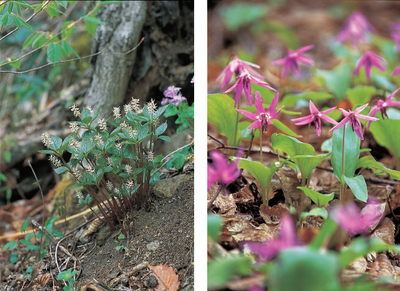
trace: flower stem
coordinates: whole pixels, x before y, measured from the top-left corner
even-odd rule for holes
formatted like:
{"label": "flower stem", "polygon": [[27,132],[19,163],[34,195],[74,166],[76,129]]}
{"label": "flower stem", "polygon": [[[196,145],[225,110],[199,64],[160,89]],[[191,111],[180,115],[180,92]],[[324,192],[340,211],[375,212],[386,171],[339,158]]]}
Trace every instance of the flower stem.
{"label": "flower stem", "polygon": [[260,128],[260,156],[261,164],[263,164],[263,159],[262,144],[262,138],[263,134],[262,129],[262,125]]}
{"label": "flower stem", "polygon": [[[346,124],[343,128],[343,133],[342,150],[342,175],[344,178],[345,166],[345,136]],[[341,181],[342,185],[340,189],[340,201],[342,204],[344,203],[345,185],[344,181]]]}

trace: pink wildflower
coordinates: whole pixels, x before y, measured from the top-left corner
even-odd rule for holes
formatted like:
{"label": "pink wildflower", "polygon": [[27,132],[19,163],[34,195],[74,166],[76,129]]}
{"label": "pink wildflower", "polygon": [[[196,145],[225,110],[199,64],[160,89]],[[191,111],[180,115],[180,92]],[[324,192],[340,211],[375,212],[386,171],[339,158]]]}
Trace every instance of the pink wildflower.
{"label": "pink wildflower", "polygon": [[256,76],[261,79],[264,79],[264,77],[256,71],[250,67],[254,67],[259,69],[260,67],[259,65],[255,64],[245,61],[239,59],[236,54],[234,54],[233,59],[225,68],[215,81],[218,82],[222,77],[225,73],[225,76],[221,85],[221,90],[226,87],[226,86],[232,78],[234,74],[240,75],[241,74],[243,70],[245,70]]}
{"label": "pink wildflower", "polygon": [[[229,165],[225,155],[217,151],[213,151],[209,154],[213,160],[214,167],[208,163],[208,172],[207,187],[209,190],[214,183],[220,182],[226,184],[232,183],[234,181],[239,177],[241,173],[237,166],[239,159]],[[238,152],[238,155],[241,155],[241,152]]]}
{"label": "pink wildflower", "polygon": [[[391,100],[394,96],[400,89],[400,88],[399,88],[392,93],[391,93],[385,101],[381,100],[378,100],[377,105],[375,105],[372,109],[369,114],[369,116],[374,117],[375,117],[378,111],[381,111],[382,115],[382,118],[388,118],[388,116],[386,112],[386,108],[391,107],[399,106],[400,104],[400,102],[398,101],[391,101]],[[368,129],[369,129],[371,122],[370,120],[368,123]]]}
{"label": "pink wildflower", "polygon": [[237,82],[229,89],[224,92],[224,93],[228,93],[236,89],[235,98],[235,103],[234,107],[237,107],[242,91],[244,91],[246,97],[248,102],[249,106],[252,106],[252,96],[251,94],[252,90],[251,83],[253,83],[264,87],[275,92],[276,92],[276,90],[268,85],[267,83],[258,78],[251,75],[250,74],[247,70],[243,69],[241,73],[237,78]]}
{"label": "pink wildflower", "polygon": [[309,104],[309,109],[311,114],[300,118],[290,120],[297,123],[294,124],[297,125],[303,125],[308,124],[312,122],[314,122],[314,123],[316,130],[317,136],[321,136],[321,127],[322,121],[320,120],[324,120],[332,124],[337,125],[337,122],[333,119],[325,115],[335,110],[336,106],[327,110],[323,111],[319,111],[310,99]]}
{"label": "pink wildflower", "polygon": [[336,37],[335,40],[339,42],[343,43],[351,39],[354,48],[358,47],[359,42],[362,41],[366,43],[368,39],[367,33],[375,30],[365,17],[359,12],[353,12],[349,17],[346,22],[344,27]]}
{"label": "pink wildflower", "polygon": [[370,121],[375,121],[380,120],[377,118],[360,114],[360,112],[364,110],[368,105],[368,103],[358,108],[353,111],[349,110],[347,111],[339,107],[339,111],[346,117],[334,127],[329,131],[333,131],[343,126],[347,123],[349,122],[353,130],[361,140],[363,140],[362,127],[361,123],[360,123],[359,119],[362,119]]}
{"label": "pink wildflower", "polygon": [[368,51],[364,53],[364,54],[357,62],[355,70],[354,70],[352,75],[354,76],[358,73],[362,66],[365,66],[365,71],[368,81],[370,81],[371,71],[372,66],[376,66],[380,71],[385,72],[385,67],[381,64],[387,65],[387,64],[386,60],[370,51]]}
{"label": "pink wildflower", "polygon": [[333,212],[333,218],[340,226],[344,230],[351,234],[363,233],[365,231],[369,229],[379,221],[382,217],[384,213],[384,209],[378,201],[370,198],[361,213],[353,201],[345,206],[341,206]]}
{"label": "pink wildflower", "polygon": [[248,129],[253,129],[258,128],[262,125],[262,131],[264,134],[267,130],[267,125],[274,123],[270,120],[277,118],[279,116],[280,112],[284,106],[282,106],[275,114],[274,112],[276,108],[278,102],[279,96],[279,92],[275,95],[271,103],[269,109],[265,110],[262,99],[261,94],[257,91],[255,94],[255,102],[257,114],[242,110],[236,109],[239,113],[250,119],[256,121]]}
{"label": "pink wildflower", "polygon": [[398,68],[397,66],[391,75],[392,77],[397,75],[400,74],[400,66],[398,66]]}
{"label": "pink wildflower", "polygon": [[280,66],[284,66],[282,70],[282,79],[288,73],[289,69],[290,68],[291,68],[294,74],[298,77],[300,77],[299,63],[302,63],[307,65],[312,66],[314,65],[314,61],[308,57],[302,55],[302,52],[303,53],[315,47],[313,46],[315,45],[311,45],[303,47],[302,47],[295,51],[288,49],[288,54],[286,57],[272,62],[272,64]]}

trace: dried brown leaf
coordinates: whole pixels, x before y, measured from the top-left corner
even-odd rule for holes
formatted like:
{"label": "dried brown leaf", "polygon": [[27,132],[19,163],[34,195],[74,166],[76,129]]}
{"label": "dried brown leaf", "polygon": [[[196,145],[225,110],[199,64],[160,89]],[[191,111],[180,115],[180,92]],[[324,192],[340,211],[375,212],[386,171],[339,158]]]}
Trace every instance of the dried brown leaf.
{"label": "dried brown leaf", "polygon": [[264,204],[263,203],[260,207],[260,214],[264,220],[267,224],[279,224],[280,220],[281,217],[284,212],[289,212],[289,210],[288,206],[282,203],[277,204],[279,205],[275,205],[271,207]]}
{"label": "dried brown leaf", "polygon": [[377,258],[373,264],[369,272],[372,275],[380,277],[385,277],[387,276],[392,277],[396,274],[394,268],[391,263],[386,254],[379,254]]}
{"label": "dried brown leaf", "polygon": [[[175,291],[179,289],[180,284],[179,277],[175,272],[172,267],[165,265],[151,266],[149,263],[148,268],[154,272],[159,284],[155,290],[156,291]],[[150,291],[154,290],[149,288]]]}

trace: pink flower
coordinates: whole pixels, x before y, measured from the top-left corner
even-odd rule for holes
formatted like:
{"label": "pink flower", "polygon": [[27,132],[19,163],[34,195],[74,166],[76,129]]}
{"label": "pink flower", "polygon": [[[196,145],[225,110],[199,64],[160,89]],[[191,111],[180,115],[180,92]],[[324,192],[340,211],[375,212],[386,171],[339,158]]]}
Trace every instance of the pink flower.
{"label": "pink flower", "polygon": [[396,42],[396,50],[399,51],[400,51],[400,32],[391,32],[390,35],[392,39]]}
{"label": "pink flower", "polygon": [[235,98],[235,103],[234,107],[237,107],[242,91],[244,91],[246,97],[248,102],[249,106],[252,106],[252,97],[251,92],[252,90],[251,83],[255,83],[256,84],[264,87],[275,92],[276,92],[276,90],[268,85],[267,83],[258,78],[251,75],[250,74],[247,70],[243,69],[241,73],[237,78],[237,82],[229,89],[224,92],[225,94],[230,92],[236,89]]}
{"label": "pink flower", "polygon": [[290,68],[291,68],[294,74],[298,77],[300,77],[299,64],[297,63],[302,63],[307,65],[312,66],[314,65],[314,61],[308,57],[301,55],[303,53],[315,47],[313,46],[315,45],[310,45],[308,46],[302,47],[295,51],[288,49],[288,54],[286,57],[272,62],[272,64],[280,66],[280,65],[284,65],[282,72],[282,79],[288,73],[289,69]]}
{"label": "pink flower", "polygon": [[[388,97],[385,101],[381,100],[378,100],[377,103],[372,109],[369,114],[369,116],[375,117],[378,111],[381,111],[382,115],[382,118],[388,118],[388,116],[386,112],[386,108],[391,107],[399,106],[400,104],[400,102],[398,101],[391,101],[391,100],[394,96],[400,89],[399,87],[397,90],[396,90],[391,94]],[[368,123],[368,129],[369,129],[371,122],[370,120]]]}
{"label": "pink flower", "polygon": [[239,59],[236,54],[234,54],[233,59],[225,68],[215,81],[218,82],[222,77],[225,73],[225,76],[221,85],[221,90],[226,87],[227,83],[228,84],[232,77],[235,73],[239,75],[241,74],[244,69],[261,79],[264,79],[264,77],[256,71],[250,67],[254,67],[259,69],[260,67],[259,65],[255,64],[245,61]]}
{"label": "pink flower", "polygon": [[372,32],[375,30],[372,26],[368,21],[362,14],[358,12],[353,12],[349,17],[346,22],[344,27],[340,33],[336,36],[335,40],[342,43],[346,42],[347,40],[351,40],[353,43],[353,47],[358,47],[359,41],[367,42],[368,40],[367,32]]}
{"label": "pink flower", "polygon": [[311,114],[307,116],[295,119],[290,120],[297,123],[294,124],[297,125],[303,125],[308,124],[312,122],[314,122],[314,123],[316,130],[317,136],[321,136],[321,125],[322,121],[320,120],[324,120],[332,124],[336,125],[337,123],[335,120],[325,115],[335,110],[336,106],[324,111],[319,111],[310,99],[309,104],[309,109]]}
{"label": "pink flower", "polygon": [[349,110],[347,111],[339,107],[339,111],[346,117],[334,127],[329,131],[333,131],[343,126],[348,122],[351,124],[353,130],[361,140],[363,140],[362,127],[361,123],[360,123],[359,119],[362,119],[370,121],[375,121],[379,120],[378,118],[367,116],[360,114],[360,112],[364,110],[368,105],[368,103],[353,111]]}
{"label": "pink flower", "polygon": [[354,70],[352,75],[355,76],[359,71],[362,66],[365,66],[366,78],[367,76],[368,81],[370,81],[371,72],[371,68],[372,66],[376,66],[380,71],[385,72],[385,69],[381,63],[387,65],[387,62],[381,57],[373,53],[373,52],[368,51],[364,53],[364,54],[357,62],[355,70]]}
{"label": "pink flower", "polygon": [[178,87],[172,86],[169,86],[163,93],[166,98],[163,98],[161,102],[162,105],[164,105],[168,103],[168,102],[171,104],[178,105],[180,102],[188,100],[178,91],[182,88]]}
{"label": "pink flower", "polygon": [[278,253],[283,250],[292,247],[299,246],[302,244],[297,240],[295,228],[292,220],[289,214],[286,213],[282,215],[280,225],[279,239],[269,240],[261,244],[254,242],[250,242],[246,243],[246,248],[255,253],[259,255],[259,261],[267,261],[273,258]]}
{"label": "pink flower", "polygon": [[341,206],[333,212],[332,216],[335,221],[339,224],[341,228],[351,234],[361,233],[373,227],[382,217],[384,213],[384,209],[378,201],[373,199],[369,199],[363,210],[360,212],[357,206],[353,202],[349,203],[345,206]]}
{"label": "pink flower", "polygon": [[[232,183],[234,181],[239,177],[241,173],[237,166],[239,159],[229,165],[225,155],[217,151],[211,151],[210,155],[213,161],[214,166],[208,164],[208,172],[207,187],[209,190],[214,183],[220,182],[226,184]],[[238,155],[240,156],[242,152],[239,150]]]}
{"label": "pink flower", "polygon": [[392,74],[391,75],[391,76],[395,76],[399,74],[400,74],[400,66],[399,66],[397,67],[396,67]]}
{"label": "pink flower", "polygon": [[258,128],[262,125],[262,131],[264,134],[267,130],[267,125],[274,123],[270,120],[277,118],[279,116],[280,112],[284,106],[282,106],[275,114],[274,112],[276,108],[278,102],[279,96],[279,92],[275,95],[271,103],[269,109],[265,110],[262,99],[261,94],[257,91],[255,94],[255,102],[257,114],[242,110],[236,109],[239,113],[250,119],[255,121],[248,129],[253,129]]}

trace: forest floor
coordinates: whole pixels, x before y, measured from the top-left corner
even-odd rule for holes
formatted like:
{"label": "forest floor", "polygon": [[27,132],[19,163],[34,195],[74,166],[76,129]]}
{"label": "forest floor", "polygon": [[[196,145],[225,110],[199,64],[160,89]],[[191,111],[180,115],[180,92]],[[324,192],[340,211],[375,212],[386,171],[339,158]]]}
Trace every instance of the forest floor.
{"label": "forest floor", "polygon": [[[150,209],[135,210],[135,222],[136,236],[130,239],[129,245],[125,239],[117,239],[121,232],[119,226],[114,232],[107,226],[103,226],[84,243],[77,243],[73,254],[79,259],[77,270],[82,270],[75,286],[77,290],[111,290],[118,287],[127,290],[153,290],[163,290],[167,287],[171,290],[193,290],[194,278],[194,195],[193,173],[186,173],[187,177],[185,182],[182,182],[170,198],[158,199],[152,196]],[[27,266],[31,265],[36,261],[35,252],[29,251],[26,247],[18,250],[18,262],[13,264],[9,262],[10,252],[0,251],[0,290],[56,290],[53,288],[64,286],[62,281],[49,279],[46,274],[53,276],[58,273],[53,254],[49,253],[44,259],[35,264],[31,274],[34,280],[25,278]],[[58,258],[59,264],[65,263],[68,257],[59,252]],[[67,264],[68,268],[73,267],[73,259]],[[68,248],[67,238],[62,244]]]}

